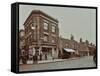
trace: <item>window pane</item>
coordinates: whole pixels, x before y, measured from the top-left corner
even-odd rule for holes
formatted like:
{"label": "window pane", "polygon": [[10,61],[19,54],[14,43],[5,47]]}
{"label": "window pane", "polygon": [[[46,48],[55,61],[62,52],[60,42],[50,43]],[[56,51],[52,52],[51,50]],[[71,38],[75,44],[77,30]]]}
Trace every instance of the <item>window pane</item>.
{"label": "window pane", "polygon": [[48,36],[44,36],[44,41],[48,41]]}
{"label": "window pane", "polygon": [[35,25],[34,27],[35,23],[32,23],[31,25],[31,29],[34,30],[35,30]]}
{"label": "window pane", "polygon": [[52,32],[56,32],[56,30],[55,26],[52,26]]}
{"label": "window pane", "polygon": [[52,41],[51,39],[52,43],[55,43],[55,39],[56,41],[55,37],[52,37]]}
{"label": "window pane", "polygon": [[48,23],[44,22],[44,29],[47,30],[48,30]]}
{"label": "window pane", "polygon": [[54,39],[52,39],[52,43],[55,43]]}

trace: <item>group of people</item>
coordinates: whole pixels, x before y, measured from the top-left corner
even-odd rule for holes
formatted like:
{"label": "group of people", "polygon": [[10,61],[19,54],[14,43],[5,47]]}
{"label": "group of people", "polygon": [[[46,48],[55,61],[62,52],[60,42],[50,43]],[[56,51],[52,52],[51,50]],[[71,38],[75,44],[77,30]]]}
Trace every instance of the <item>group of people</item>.
{"label": "group of people", "polygon": [[23,64],[27,64],[28,59],[29,60],[32,60],[34,62],[32,63],[37,63],[38,60],[42,60],[42,53],[41,49],[37,49],[37,51],[35,48],[31,47],[30,46],[28,51],[22,50],[21,49],[20,61],[21,59]]}

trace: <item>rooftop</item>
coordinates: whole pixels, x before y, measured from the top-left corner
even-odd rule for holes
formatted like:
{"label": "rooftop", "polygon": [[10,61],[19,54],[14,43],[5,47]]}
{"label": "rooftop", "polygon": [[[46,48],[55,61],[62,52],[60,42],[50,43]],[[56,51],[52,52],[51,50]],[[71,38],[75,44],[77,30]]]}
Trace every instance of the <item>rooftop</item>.
{"label": "rooftop", "polygon": [[41,14],[53,20],[58,23],[58,20],[45,13],[40,10],[32,10],[32,11],[24,23],[24,26],[29,17],[33,14]]}

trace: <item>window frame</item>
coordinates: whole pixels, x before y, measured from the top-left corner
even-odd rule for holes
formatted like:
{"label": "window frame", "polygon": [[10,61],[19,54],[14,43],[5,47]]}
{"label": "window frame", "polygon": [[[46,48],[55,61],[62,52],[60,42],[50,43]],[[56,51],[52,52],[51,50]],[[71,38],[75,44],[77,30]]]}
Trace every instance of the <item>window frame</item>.
{"label": "window frame", "polygon": [[51,28],[51,31],[54,33],[56,33],[56,26],[53,24]]}
{"label": "window frame", "polygon": [[45,21],[43,23],[43,28],[44,30],[48,30],[49,28],[49,23]]}

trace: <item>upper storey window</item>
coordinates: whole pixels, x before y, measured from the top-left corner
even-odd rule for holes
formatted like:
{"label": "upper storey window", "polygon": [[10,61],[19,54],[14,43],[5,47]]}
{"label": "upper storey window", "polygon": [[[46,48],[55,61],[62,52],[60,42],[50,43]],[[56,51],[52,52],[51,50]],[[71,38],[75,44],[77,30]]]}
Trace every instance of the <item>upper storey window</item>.
{"label": "upper storey window", "polygon": [[52,32],[56,33],[54,32],[56,32],[56,28],[53,24],[52,27]]}
{"label": "upper storey window", "polygon": [[47,30],[48,30],[48,28],[49,24],[46,22],[42,23],[44,24],[44,29]]}

